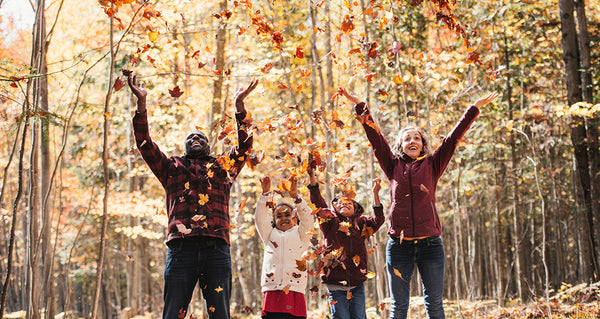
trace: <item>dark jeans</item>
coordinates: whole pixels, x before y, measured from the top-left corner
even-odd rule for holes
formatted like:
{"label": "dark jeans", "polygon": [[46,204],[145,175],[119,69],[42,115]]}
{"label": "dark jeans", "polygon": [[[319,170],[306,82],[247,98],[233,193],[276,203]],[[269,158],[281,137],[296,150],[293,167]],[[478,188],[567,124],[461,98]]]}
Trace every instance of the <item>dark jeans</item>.
{"label": "dark jeans", "polygon": [[184,318],[197,283],[202,290],[207,312],[210,319],[229,319],[230,312],[229,305],[232,277],[231,270],[230,247],[222,240],[203,237],[205,238],[176,240],[168,243],[169,248],[164,275],[164,303],[163,318],[170,319]]}
{"label": "dark jeans", "polygon": [[361,284],[350,290],[352,294],[350,301],[347,298],[347,291],[328,291],[330,295],[329,298],[329,302],[333,319],[366,319],[365,293],[364,284]]}
{"label": "dark jeans", "polygon": [[389,277],[389,288],[392,299],[390,317],[396,319],[400,318],[402,319],[407,318],[410,298],[410,284],[415,264],[417,265],[422,281],[425,307],[429,318],[445,318],[442,299],[445,261],[445,255],[441,237],[439,236],[434,236],[419,240],[403,240],[401,244],[398,238],[390,238],[387,245],[386,260],[387,258],[387,269]]}

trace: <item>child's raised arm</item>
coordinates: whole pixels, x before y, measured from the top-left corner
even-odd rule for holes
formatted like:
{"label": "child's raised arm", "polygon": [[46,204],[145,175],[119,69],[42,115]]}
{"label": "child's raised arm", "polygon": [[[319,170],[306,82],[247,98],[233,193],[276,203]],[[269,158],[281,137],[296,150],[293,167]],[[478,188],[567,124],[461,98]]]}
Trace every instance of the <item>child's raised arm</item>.
{"label": "child's raised arm", "polygon": [[377,178],[373,180],[373,187],[372,192],[373,190],[373,195],[374,205],[377,206],[381,206],[379,195],[379,191],[381,190],[381,179]]}
{"label": "child's raised arm", "polygon": [[256,228],[263,242],[266,243],[269,239],[271,233],[273,229],[271,222],[272,218],[269,216],[268,207],[267,203],[271,200],[270,191],[271,182],[270,177],[266,176],[260,179],[262,190],[262,192],[258,198],[255,210],[255,222]]}

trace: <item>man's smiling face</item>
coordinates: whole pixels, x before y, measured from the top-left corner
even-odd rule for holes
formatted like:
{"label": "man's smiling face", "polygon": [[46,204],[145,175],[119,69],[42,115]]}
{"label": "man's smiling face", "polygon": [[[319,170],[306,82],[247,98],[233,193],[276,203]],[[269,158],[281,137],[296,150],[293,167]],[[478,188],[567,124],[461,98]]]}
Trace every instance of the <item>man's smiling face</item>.
{"label": "man's smiling face", "polygon": [[208,143],[208,140],[206,136],[202,131],[194,130],[187,135],[184,145],[184,149],[185,155],[196,158],[205,156],[209,155],[210,151],[210,147]]}

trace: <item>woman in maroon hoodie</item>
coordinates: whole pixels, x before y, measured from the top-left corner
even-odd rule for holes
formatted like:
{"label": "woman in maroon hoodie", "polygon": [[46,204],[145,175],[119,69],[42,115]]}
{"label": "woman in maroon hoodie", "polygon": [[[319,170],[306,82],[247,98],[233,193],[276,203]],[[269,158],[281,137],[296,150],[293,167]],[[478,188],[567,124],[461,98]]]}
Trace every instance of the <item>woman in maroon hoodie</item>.
{"label": "woman in maroon hoodie", "polygon": [[313,170],[309,170],[310,180],[309,188],[311,201],[319,210],[317,214],[319,225],[324,237],[323,268],[321,276],[322,283],[326,284],[329,294],[329,302],[333,319],[366,319],[364,284],[368,272],[367,263],[367,251],[365,242],[372,234],[378,230],[385,220],[382,206],[379,199],[380,179],[374,180],[373,188],[374,208],[375,215],[370,217],[362,216],[364,210],[359,203],[343,195],[335,197],[332,202],[332,210],[321,195],[317,181]]}
{"label": "woman in maroon hoodie", "polygon": [[445,318],[442,299],[445,258],[441,237],[441,226],[436,207],[435,191],[438,181],[448,164],[459,141],[468,129],[479,113],[479,108],[491,102],[499,95],[495,92],[469,106],[453,129],[443,140],[440,146],[433,152],[424,132],[413,126],[405,127],[399,132],[396,144],[391,148],[374,121],[365,103],[342,87],[338,92],[355,104],[355,110],[380,165],[390,182],[391,194],[391,206],[389,220],[388,241],[386,255],[390,294],[392,298],[391,318],[407,318],[410,296],[410,283],[416,263],[422,280],[425,305],[429,318]]}

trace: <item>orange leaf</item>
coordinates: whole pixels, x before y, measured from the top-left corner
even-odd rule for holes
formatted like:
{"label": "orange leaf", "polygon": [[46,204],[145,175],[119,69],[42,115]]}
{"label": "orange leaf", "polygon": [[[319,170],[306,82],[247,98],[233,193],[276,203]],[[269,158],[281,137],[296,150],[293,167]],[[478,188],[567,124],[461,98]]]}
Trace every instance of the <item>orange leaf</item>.
{"label": "orange leaf", "polygon": [[351,17],[348,15],[346,15],[343,20],[340,27],[341,31],[347,34],[354,30],[355,26],[353,22],[353,17]]}
{"label": "orange leaf", "polygon": [[352,258],[352,259],[355,265],[358,266],[360,262],[360,256],[356,255]]}
{"label": "orange leaf", "polygon": [[280,83],[277,87],[280,89],[288,89],[288,87],[284,84]]}
{"label": "orange leaf", "polygon": [[301,271],[306,271],[307,267],[307,263],[305,259],[301,259],[303,260],[296,260],[297,269]]}
{"label": "orange leaf", "polygon": [[219,286],[220,287],[215,288],[215,290],[218,294],[219,293],[224,290],[223,289],[223,288]]}

